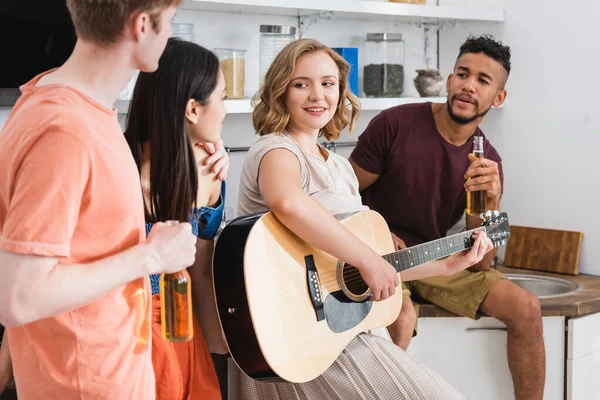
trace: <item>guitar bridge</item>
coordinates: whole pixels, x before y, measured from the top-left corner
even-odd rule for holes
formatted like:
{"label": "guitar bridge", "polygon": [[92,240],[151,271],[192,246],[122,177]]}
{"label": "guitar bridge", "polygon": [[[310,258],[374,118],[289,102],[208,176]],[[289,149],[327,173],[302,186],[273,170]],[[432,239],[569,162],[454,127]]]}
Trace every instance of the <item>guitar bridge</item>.
{"label": "guitar bridge", "polygon": [[317,317],[317,322],[325,319],[323,300],[318,272],[312,255],[307,255],[309,256],[305,256],[305,260],[307,275],[307,281],[310,298]]}

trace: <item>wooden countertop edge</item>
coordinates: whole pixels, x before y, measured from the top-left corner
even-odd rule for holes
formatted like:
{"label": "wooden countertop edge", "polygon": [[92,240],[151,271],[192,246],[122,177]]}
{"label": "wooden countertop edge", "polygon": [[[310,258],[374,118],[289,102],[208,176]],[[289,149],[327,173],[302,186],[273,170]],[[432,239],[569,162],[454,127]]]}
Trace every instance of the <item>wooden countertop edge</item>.
{"label": "wooden countertop edge", "polygon": [[[582,284],[583,288],[575,294],[571,295],[545,299],[540,299],[542,310],[542,316],[559,316],[572,318],[594,313],[600,312],[600,277],[588,275],[568,275],[512,268],[500,266],[496,269],[503,273],[519,274],[538,275],[560,278]],[[417,300],[416,303],[419,304],[419,318],[459,317],[461,316],[445,310],[433,304]]]}

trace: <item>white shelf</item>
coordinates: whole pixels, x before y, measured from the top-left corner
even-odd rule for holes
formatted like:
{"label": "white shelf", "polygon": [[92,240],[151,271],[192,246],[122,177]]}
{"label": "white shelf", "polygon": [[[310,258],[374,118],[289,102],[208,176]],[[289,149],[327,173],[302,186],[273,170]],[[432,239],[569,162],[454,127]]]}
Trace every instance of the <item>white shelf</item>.
{"label": "white shelf", "polygon": [[[446,103],[446,97],[434,97],[424,98],[418,97],[414,98],[404,97],[399,98],[359,98],[361,106],[361,110],[366,111],[380,111],[398,105],[418,103],[428,102],[437,103]],[[225,103],[229,114],[246,114],[252,112],[252,107],[250,103],[250,99],[237,99],[235,100],[226,100]],[[114,104],[119,113],[127,113],[129,106],[129,100],[119,100]]]}
{"label": "white shelf", "polygon": [[252,113],[253,109],[251,105],[251,99],[230,99],[225,101],[228,113],[235,114]]}
{"label": "white shelf", "polygon": [[195,10],[225,12],[259,14],[290,16],[304,16],[322,12],[333,12],[336,18],[360,20],[386,20],[403,22],[464,21],[476,21],[503,22],[506,14],[502,8],[458,7],[422,5],[380,2],[360,0],[208,0],[185,0],[182,8]]}
{"label": "white shelf", "polygon": [[[233,100],[225,100],[226,105],[228,113],[233,114],[238,114],[251,113],[253,109],[250,103],[250,99],[239,99]],[[131,100],[117,100],[114,105],[118,112],[119,113],[128,113],[129,105]]]}
{"label": "white shelf", "polygon": [[436,97],[422,98],[424,97],[410,98],[406,97],[406,98],[401,97],[399,98],[359,98],[361,106],[361,110],[366,111],[377,111],[384,110],[388,108],[400,105],[418,103],[428,102],[437,103],[446,103],[446,97]]}

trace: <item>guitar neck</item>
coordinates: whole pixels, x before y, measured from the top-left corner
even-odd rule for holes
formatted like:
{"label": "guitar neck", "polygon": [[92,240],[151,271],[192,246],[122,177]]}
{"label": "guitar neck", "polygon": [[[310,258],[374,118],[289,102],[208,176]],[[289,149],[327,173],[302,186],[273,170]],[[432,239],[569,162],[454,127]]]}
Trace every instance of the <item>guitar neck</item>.
{"label": "guitar neck", "polygon": [[476,232],[485,230],[484,226],[475,229],[414,246],[382,256],[383,258],[391,264],[395,268],[397,272],[401,272],[435,260],[443,258],[455,253],[471,248],[473,244],[472,234]]}

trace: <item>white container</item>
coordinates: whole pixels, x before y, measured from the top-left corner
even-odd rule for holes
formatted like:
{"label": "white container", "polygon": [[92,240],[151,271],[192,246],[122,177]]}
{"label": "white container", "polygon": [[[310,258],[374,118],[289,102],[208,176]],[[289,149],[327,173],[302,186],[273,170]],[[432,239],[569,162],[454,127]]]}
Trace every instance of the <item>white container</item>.
{"label": "white container", "polygon": [[194,24],[184,23],[171,23],[172,29],[172,37],[177,37],[181,39],[186,41],[195,42]]}
{"label": "white container", "polygon": [[296,28],[292,26],[268,25],[260,25],[259,52],[259,81],[261,85],[264,81],[264,77],[276,55],[286,46],[293,41],[296,40]]}

